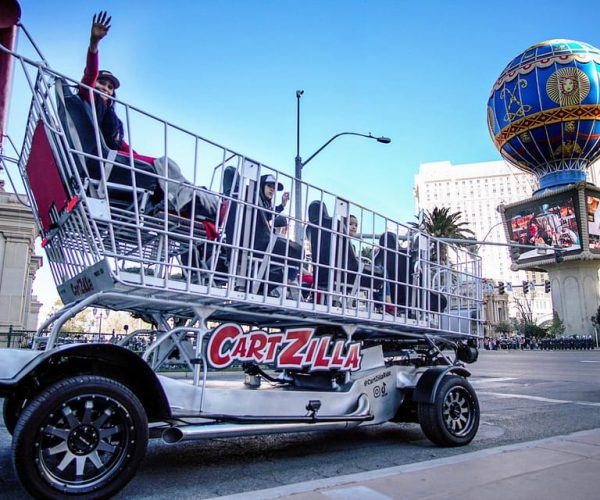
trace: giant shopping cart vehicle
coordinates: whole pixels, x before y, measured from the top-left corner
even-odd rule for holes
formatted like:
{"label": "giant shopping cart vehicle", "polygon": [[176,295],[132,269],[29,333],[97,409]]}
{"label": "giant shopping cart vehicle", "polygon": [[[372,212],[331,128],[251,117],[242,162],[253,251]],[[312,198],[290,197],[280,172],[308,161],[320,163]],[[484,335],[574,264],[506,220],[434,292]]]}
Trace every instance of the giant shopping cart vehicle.
{"label": "giant shopping cart vehicle", "polygon": [[[39,497],[83,496],[93,498],[108,497],[127,485],[144,455],[148,438],[161,438],[167,443],[241,435],[345,429],[388,422],[418,422],[428,439],[444,447],[470,444],[479,427],[479,406],[464,364],[477,360],[476,342],[483,330],[480,258],[467,250],[431,237],[414,226],[401,224],[328,191],[295,179],[256,160],[118,101],[113,102],[126,125],[131,146],[142,143],[135,134],[152,134],[155,159],[108,149],[97,124],[95,107],[79,95],[80,84],[52,69],[46,62],[25,57],[2,44],[2,59],[13,62],[19,83],[32,94],[21,145],[12,155],[2,150],[2,167],[18,170],[64,307],[43,323],[32,340],[32,348],[0,350],[0,396],[4,397],[4,422],[13,435],[14,467],[25,489]],[[88,307],[130,312],[154,325],[154,339],[141,357],[126,347],[141,332],[131,332],[117,345],[108,343],[62,344],[60,331],[65,322]],[[265,184],[286,186],[300,198],[301,213],[279,212],[265,195]],[[194,376],[184,380],[156,373],[175,355],[186,363]],[[240,366],[238,383],[220,384],[217,371]],[[359,233],[348,231],[351,214],[359,220]],[[193,172],[188,181],[180,171]]]}

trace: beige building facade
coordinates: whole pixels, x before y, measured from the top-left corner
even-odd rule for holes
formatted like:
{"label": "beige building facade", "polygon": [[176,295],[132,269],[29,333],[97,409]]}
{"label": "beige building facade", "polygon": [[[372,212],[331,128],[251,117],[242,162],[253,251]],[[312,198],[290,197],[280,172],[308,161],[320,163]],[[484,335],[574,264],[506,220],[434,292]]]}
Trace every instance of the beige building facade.
{"label": "beige building facade", "polygon": [[27,200],[24,195],[19,196],[5,191],[3,181],[0,181],[0,347],[6,344],[7,336],[10,329],[20,329],[33,330],[37,328],[39,310],[42,305],[32,293],[32,287],[36,272],[42,266],[42,257],[34,255],[34,243],[37,233],[32,213],[30,209],[22,204],[18,199]]}

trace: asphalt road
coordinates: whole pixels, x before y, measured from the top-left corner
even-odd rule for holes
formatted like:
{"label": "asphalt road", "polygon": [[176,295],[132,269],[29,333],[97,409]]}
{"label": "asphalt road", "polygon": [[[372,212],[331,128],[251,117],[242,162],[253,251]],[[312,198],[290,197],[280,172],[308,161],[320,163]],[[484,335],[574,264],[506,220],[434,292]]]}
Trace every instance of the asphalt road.
{"label": "asphalt road", "polygon": [[[252,491],[302,481],[372,470],[450,456],[476,450],[537,439],[600,427],[600,351],[504,351],[496,352],[482,351],[478,362],[469,367],[473,374],[471,380],[479,396],[482,414],[480,430],[474,441],[468,447],[447,449],[435,447],[425,438],[417,424],[388,424],[350,431],[328,432],[220,439],[180,444],[172,447],[157,439],[150,443],[148,453],[137,475],[118,498],[163,499],[205,498]],[[12,471],[9,435],[0,422],[0,498],[26,498]]]}

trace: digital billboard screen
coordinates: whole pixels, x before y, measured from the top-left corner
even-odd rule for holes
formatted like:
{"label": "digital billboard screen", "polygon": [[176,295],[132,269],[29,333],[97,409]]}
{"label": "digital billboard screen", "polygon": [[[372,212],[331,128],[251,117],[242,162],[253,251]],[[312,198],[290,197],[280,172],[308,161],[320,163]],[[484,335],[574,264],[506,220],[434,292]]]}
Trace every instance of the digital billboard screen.
{"label": "digital billboard screen", "polygon": [[531,262],[547,259],[555,254],[551,247],[562,249],[565,254],[574,254],[582,251],[581,235],[579,220],[578,199],[577,189],[564,192],[505,208],[505,216],[509,238],[512,242],[524,245],[536,245],[537,249],[519,248],[517,263]]}

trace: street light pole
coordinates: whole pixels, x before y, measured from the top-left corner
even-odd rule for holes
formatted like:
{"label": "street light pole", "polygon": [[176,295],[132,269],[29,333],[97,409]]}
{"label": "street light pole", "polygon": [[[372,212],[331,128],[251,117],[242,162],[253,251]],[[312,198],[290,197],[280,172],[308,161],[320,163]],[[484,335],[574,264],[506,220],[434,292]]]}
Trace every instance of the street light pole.
{"label": "street light pole", "polygon": [[102,321],[104,314],[107,319],[111,311],[107,310],[104,310],[96,308],[93,308],[92,312],[95,320],[98,316],[99,317],[98,338],[98,342],[100,342],[102,337],[101,333],[102,331]]}
{"label": "street light pole", "polygon": [[305,91],[302,90],[296,90],[297,106],[297,153],[295,159],[295,165],[294,196],[295,204],[294,215],[296,220],[294,225],[295,229],[295,238],[296,242],[302,245],[303,243],[302,216],[302,188],[301,184],[302,176],[302,160],[300,154],[300,99]]}
{"label": "street light pole", "polygon": [[311,155],[307,160],[303,161],[300,155],[300,99],[305,91],[302,90],[296,90],[297,106],[297,153],[295,159],[295,188],[294,192],[295,202],[295,238],[296,242],[302,244],[304,239],[302,224],[302,176],[302,169],[314,158],[333,141],[339,137],[345,135],[352,135],[376,140],[378,142],[384,144],[389,144],[392,140],[387,137],[374,137],[371,133],[365,134],[354,132],[342,132],[337,134],[332,137]]}

